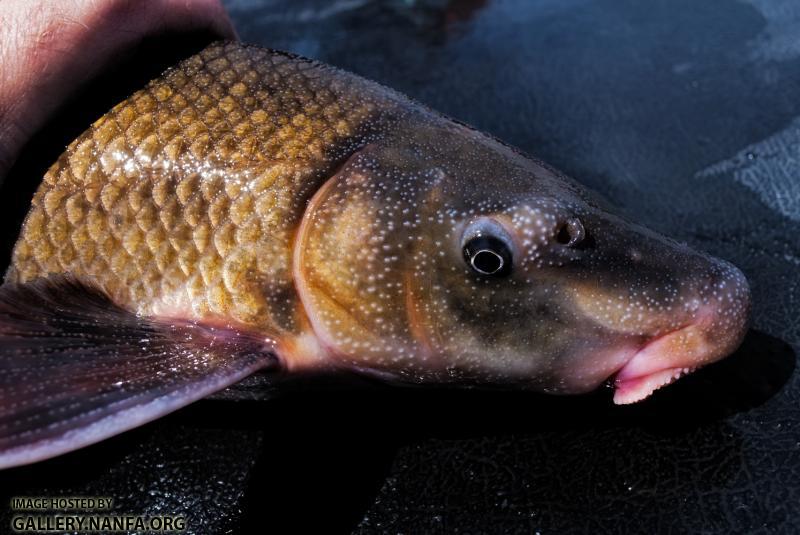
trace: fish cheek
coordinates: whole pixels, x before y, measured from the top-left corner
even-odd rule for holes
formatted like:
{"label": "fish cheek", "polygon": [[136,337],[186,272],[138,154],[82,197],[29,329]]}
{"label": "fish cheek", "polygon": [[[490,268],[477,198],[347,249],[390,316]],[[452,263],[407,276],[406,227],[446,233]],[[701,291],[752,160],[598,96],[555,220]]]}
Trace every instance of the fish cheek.
{"label": "fish cheek", "polygon": [[[460,254],[460,248],[454,246],[439,252],[429,269],[423,270],[415,277],[408,293],[415,296],[418,331],[427,334],[440,362],[446,368],[450,378],[481,383],[536,383],[546,379],[553,354],[557,354],[554,344],[558,343],[561,323],[557,308],[551,307],[545,290],[512,278],[496,279],[477,276],[469,270]],[[426,237],[430,244],[419,244],[422,250],[436,250],[431,247],[448,233],[442,229],[438,234]]]}

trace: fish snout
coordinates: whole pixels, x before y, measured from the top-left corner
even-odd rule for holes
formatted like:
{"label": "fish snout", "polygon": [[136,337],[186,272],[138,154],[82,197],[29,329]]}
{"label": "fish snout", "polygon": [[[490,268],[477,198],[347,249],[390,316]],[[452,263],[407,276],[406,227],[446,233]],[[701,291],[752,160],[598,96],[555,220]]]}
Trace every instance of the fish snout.
{"label": "fish snout", "polygon": [[691,288],[685,297],[681,323],[677,328],[662,330],[645,339],[644,343],[618,371],[614,379],[615,392],[613,401],[618,404],[629,404],[644,399],[657,389],[668,384],[700,367],[719,360],[733,352],[740,344],[748,328],[750,307],[750,289],[746,277],[738,268],[723,260],[710,259],[709,265],[703,274],[696,274]]}

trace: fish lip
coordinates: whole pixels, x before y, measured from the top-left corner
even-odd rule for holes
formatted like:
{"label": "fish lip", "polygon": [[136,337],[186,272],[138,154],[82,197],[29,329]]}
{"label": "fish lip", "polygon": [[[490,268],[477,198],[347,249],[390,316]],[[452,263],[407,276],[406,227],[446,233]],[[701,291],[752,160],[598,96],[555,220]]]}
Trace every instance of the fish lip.
{"label": "fish lip", "polygon": [[657,390],[674,382],[680,378],[693,372],[696,368],[686,367],[669,367],[661,370],[626,379],[615,378],[614,385],[615,390],[613,400],[615,404],[620,405],[631,404],[645,399]]}
{"label": "fish lip", "polygon": [[643,375],[648,375],[645,373],[626,377],[625,370],[635,357],[639,355],[657,343],[671,336],[673,336],[695,325],[695,323],[686,323],[686,324],[651,337],[647,338],[619,370],[615,373],[615,380],[627,380],[634,379]]}
{"label": "fish lip", "polygon": [[699,326],[701,322],[692,322],[652,337],[643,343],[612,376],[612,384],[615,390],[613,400],[616,405],[631,404],[643,400],[659,389],[696,370],[696,366],[681,366],[669,365],[650,368],[646,366],[644,371],[632,371],[639,367],[639,360],[650,349],[669,338],[677,336],[691,328]]}

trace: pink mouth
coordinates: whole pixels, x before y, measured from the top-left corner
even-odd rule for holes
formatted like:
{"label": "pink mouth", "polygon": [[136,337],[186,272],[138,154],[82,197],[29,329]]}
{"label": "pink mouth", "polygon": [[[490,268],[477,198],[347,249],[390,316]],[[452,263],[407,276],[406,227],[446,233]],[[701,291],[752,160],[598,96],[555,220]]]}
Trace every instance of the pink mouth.
{"label": "pink mouth", "polygon": [[615,381],[615,391],[613,399],[614,403],[619,405],[626,404],[631,404],[645,399],[658,389],[672,383],[682,376],[694,371],[694,368],[668,368],[663,370],[646,375],[623,380],[618,377]]}
{"label": "pink mouth", "polygon": [[699,324],[693,324],[660,336],[650,341],[633,356],[617,373],[614,380],[615,391],[613,400],[615,404],[631,404],[645,399],[658,389],[672,383],[681,377],[693,371],[701,364],[717,359],[720,351],[707,342],[704,330]]}

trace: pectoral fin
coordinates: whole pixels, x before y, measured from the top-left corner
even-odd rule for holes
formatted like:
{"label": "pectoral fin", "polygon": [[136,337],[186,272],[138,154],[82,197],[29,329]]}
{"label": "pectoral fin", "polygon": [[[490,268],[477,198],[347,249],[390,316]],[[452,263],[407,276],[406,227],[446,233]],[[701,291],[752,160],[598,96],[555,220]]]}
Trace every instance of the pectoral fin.
{"label": "pectoral fin", "polygon": [[279,367],[270,341],[230,328],[219,328],[199,323],[140,317],[117,306],[103,293],[74,280],[58,277],[25,284],[0,285],[0,468],[25,464],[49,458],[99,441],[157,418],[236,382],[259,369]]}

